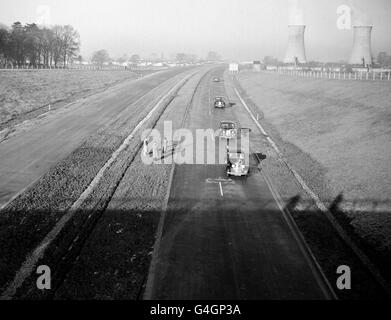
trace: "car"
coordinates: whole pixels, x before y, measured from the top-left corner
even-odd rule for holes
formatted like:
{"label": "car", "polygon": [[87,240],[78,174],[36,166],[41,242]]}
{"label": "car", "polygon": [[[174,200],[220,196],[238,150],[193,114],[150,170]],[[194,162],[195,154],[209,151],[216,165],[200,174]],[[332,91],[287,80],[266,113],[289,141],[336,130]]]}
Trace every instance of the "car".
{"label": "car", "polygon": [[220,124],[220,132],[219,134],[220,138],[233,139],[237,137],[237,134],[236,125],[234,122],[230,121],[222,121]]}
{"label": "car", "polygon": [[220,79],[219,78],[215,78],[214,77],[213,82],[220,82]]}
{"label": "car", "polygon": [[246,154],[241,151],[228,151],[227,154],[227,163],[226,172],[227,176],[233,176],[237,177],[248,176],[250,171],[250,167],[248,161],[250,160],[246,159]]}
{"label": "car", "polygon": [[224,98],[220,97],[216,97],[215,99],[214,106],[216,108],[225,108],[226,106],[226,102],[225,104]]}

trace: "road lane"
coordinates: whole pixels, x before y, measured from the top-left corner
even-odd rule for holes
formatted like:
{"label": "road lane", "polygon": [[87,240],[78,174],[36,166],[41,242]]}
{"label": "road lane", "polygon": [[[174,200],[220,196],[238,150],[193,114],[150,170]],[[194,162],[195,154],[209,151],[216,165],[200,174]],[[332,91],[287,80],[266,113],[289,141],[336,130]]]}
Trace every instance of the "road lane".
{"label": "road lane", "polygon": [[[324,299],[328,297],[323,287],[319,283],[319,276],[306,258],[275,200],[264,177],[255,169],[257,164],[252,158],[252,174],[247,178],[225,178],[225,164],[209,165],[176,165],[159,249],[152,263],[156,264],[154,281],[146,298],[157,299]],[[211,127],[217,130],[220,120],[236,120],[232,110],[213,110],[209,113],[214,96],[224,96],[223,84],[212,84],[211,79],[216,75],[221,77],[221,68],[204,81],[197,94],[186,125],[191,129]],[[221,182],[224,196],[222,198],[219,186]],[[210,153],[212,148],[206,148]]]}
{"label": "road lane", "polygon": [[171,78],[184,71],[182,68],[163,72],[142,79],[125,82],[106,91],[79,101],[66,110],[61,110],[58,115],[51,116],[49,121],[44,121],[30,130],[23,132],[0,143],[0,209],[12,199],[41,176],[54,164],[69,154],[89,136],[112,121],[116,116],[151,90]]}

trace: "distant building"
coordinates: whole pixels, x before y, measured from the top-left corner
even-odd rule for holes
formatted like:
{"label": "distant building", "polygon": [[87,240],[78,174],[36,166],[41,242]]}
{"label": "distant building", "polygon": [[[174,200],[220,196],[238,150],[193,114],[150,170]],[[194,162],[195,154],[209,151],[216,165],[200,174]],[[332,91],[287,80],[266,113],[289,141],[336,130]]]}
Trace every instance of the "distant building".
{"label": "distant building", "polygon": [[256,72],[260,72],[262,68],[261,61],[254,61],[253,64],[253,70]]}
{"label": "distant building", "polygon": [[239,64],[237,63],[230,63],[229,66],[229,72],[232,73],[238,73],[239,71]]}
{"label": "distant building", "polygon": [[278,67],[276,66],[266,66],[266,70],[269,71],[277,71]]}
{"label": "distant building", "polygon": [[277,59],[273,57],[269,56],[265,56],[263,60],[263,63],[265,67],[270,66],[277,66],[281,65],[281,62]]}
{"label": "distant building", "polygon": [[387,52],[381,52],[378,54],[377,61],[378,65],[381,67],[390,67],[391,65],[391,56],[388,55]]}

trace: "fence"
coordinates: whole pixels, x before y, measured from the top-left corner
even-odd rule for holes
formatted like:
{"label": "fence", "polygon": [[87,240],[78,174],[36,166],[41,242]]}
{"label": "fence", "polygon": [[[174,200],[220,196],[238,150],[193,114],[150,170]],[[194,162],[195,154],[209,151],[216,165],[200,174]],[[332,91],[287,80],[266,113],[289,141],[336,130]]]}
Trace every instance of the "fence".
{"label": "fence", "polygon": [[112,65],[110,66],[102,66],[102,67],[94,65],[69,65],[65,67],[62,66],[52,67],[35,66],[35,67],[31,66],[27,66],[17,67],[19,66],[11,67],[0,67],[0,70],[22,71],[35,70],[75,70],[108,71],[119,71],[130,70],[130,68],[123,66]]}
{"label": "fence", "polygon": [[285,75],[302,77],[311,78],[330,79],[341,80],[355,80],[378,81],[391,81],[391,71],[379,72],[356,72],[318,71],[291,70],[287,69],[279,69],[273,72]]}

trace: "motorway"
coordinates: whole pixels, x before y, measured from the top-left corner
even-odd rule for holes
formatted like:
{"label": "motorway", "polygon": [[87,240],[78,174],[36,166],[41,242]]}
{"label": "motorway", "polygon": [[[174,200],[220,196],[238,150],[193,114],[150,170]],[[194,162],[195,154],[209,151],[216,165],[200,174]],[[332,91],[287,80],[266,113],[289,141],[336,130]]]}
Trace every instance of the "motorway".
{"label": "motorway", "polygon": [[[195,164],[175,165],[171,181],[166,210],[162,214],[161,223],[144,294],[144,299],[273,299],[332,299],[333,295],[327,282],[292,223],[278,204],[275,192],[266,174],[258,170],[256,160],[251,157],[251,172],[248,178],[226,178],[224,164]],[[109,123],[130,105],[135,104],[135,113],[145,106],[145,102],[136,102],[153,88],[179,74],[181,69],[157,74],[150,77],[125,84],[92,97],[59,115],[26,132],[0,143],[0,208],[43,174],[54,164],[67,155],[89,136]],[[238,101],[236,106],[222,110],[214,110],[213,103],[215,96],[227,97],[225,82],[211,82],[214,77],[223,78],[225,67],[220,66],[207,73],[196,88],[182,126],[193,132],[197,129],[218,129],[221,120],[230,120],[240,124],[236,115],[240,112],[242,120],[245,111]],[[211,135],[204,149],[205,153],[210,154],[219,146],[220,140]],[[259,136],[259,132],[253,130],[251,137]]]}
{"label": "motorway", "polygon": [[107,124],[120,113],[154,88],[183,71],[182,69],[162,72],[142,79],[128,81],[109,89],[102,93],[80,100],[59,114],[50,116],[50,120],[45,121],[27,131],[23,132],[0,143],[0,209],[16,196],[39,178],[52,166],[70,153],[88,137]]}
{"label": "motorway", "polygon": [[[280,210],[265,178],[257,169],[257,163],[252,159],[252,172],[248,178],[226,178],[224,164],[209,165],[189,164],[175,166],[167,208],[164,216],[162,234],[157,243],[158,248],[154,256],[145,295],[146,299],[320,299],[332,299],[332,294],[321,272],[305,252],[305,245],[298,239],[281,210]],[[214,96],[226,96],[224,82],[213,83],[211,78],[218,77],[223,78],[223,69],[219,68],[204,79],[195,95],[185,126],[193,130],[200,128],[217,130],[221,120],[231,120],[239,124],[232,109],[218,110],[213,109]],[[213,152],[213,148],[207,147],[207,152]],[[233,108],[243,108],[239,103]],[[253,132],[256,136],[260,132]]]}

